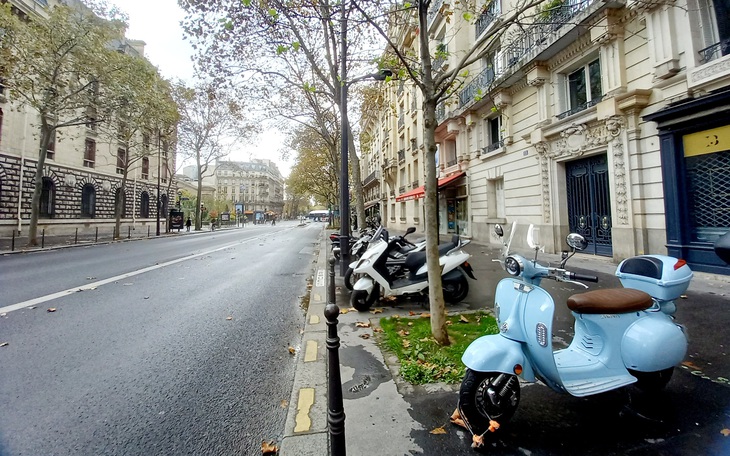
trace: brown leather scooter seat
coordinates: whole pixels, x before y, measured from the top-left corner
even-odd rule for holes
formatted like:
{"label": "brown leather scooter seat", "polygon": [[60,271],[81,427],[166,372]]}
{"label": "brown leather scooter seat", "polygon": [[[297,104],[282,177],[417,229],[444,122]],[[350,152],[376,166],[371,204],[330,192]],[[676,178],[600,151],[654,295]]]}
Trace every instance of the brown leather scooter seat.
{"label": "brown leather scooter seat", "polygon": [[615,288],[611,289],[601,289],[573,295],[566,301],[569,309],[575,312],[585,314],[609,314],[626,313],[636,311],[644,310],[652,306],[653,301],[650,295],[640,290],[624,288]]}

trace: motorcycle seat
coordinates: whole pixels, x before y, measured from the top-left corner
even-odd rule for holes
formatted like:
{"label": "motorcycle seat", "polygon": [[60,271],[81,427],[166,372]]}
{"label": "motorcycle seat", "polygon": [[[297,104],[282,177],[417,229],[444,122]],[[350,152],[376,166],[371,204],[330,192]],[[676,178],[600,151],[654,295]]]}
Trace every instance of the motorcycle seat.
{"label": "motorcycle seat", "polygon": [[625,288],[611,288],[591,291],[572,295],[568,298],[567,303],[568,308],[576,313],[587,314],[614,314],[625,313],[644,310],[651,307],[653,303],[652,297],[648,294],[640,290]]}
{"label": "motorcycle seat", "polygon": [[[420,267],[426,263],[426,250],[408,254],[404,266],[414,274]],[[451,241],[438,246],[439,258],[457,246],[459,240],[458,236],[454,236]]]}

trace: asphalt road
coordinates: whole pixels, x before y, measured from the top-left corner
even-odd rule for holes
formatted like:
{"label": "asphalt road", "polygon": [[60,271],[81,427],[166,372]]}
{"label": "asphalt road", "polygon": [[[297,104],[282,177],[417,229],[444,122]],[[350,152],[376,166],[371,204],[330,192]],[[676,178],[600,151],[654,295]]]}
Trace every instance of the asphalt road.
{"label": "asphalt road", "polygon": [[322,226],[280,223],[275,226],[248,226],[243,229],[0,257],[0,344],[8,343],[0,348],[0,455],[261,455],[261,441],[278,439],[283,431],[296,361],[288,347],[298,349],[305,317],[300,302],[313,268],[315,245]]}

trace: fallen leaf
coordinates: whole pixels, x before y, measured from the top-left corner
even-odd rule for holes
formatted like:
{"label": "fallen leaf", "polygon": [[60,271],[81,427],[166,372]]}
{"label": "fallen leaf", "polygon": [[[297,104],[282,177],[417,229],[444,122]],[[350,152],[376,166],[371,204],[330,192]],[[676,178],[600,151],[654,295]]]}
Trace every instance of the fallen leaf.
{"label": "fallen leaf", "polygon": [[405,330],[401,330],[396,334],[398,334],[402,337],[405,337],[409,335],[409,332]]}
{"label": "fallen leaf", "polygon": [[430,318],[430,313],[422,313],[421,312],[420,317],[425,318]]}
{"label": "fallen leaf", "polygon": [[700,370],[700,367],[690,361],[685,361],[681,363],[681,364],[686,367],[693,370]]}
{"label": "fallen leaf", "polygon": [[396,301],[397,298],[394,296],[388,296],[384,298],[381,299],[384,301],[386,301],[391,302]]}
{"label": "fallen leaf", "polygon": [[382,313],[383,311],[383,309],[381,308],[375,308],[371,310],[370,313],[375,314]]}
{"label": "fallen leaf", "polygon": [[347,309],[349,312],[353,312],[358,310],[353,307],[351,307]]}
{"label": "fallen leaf", "polygon": [[406,339],[402,340],[402,342],[403,348],[409,348],[410,346],[410,341]]}
{"label": "fallen leaf", "polygon": [[262,441],[261,450],[262,448],[262,454],[266,455],[275,454],[278,452],[278,448],[275,444],[275,440],[273,440],[269,442],[265,441]]}
{"label": "fallen leaf", "polygon": [[291,355],[295,355],[296,353],[296,349],[290,346],[289,347],[288,349]]}
{"label": "fallen leaf", "polygon": [[[727,437],[730,436],[730,429],[726,428],[725,428],[720,431],[720,432],[723,436]],[[0,346],[2,346],[1,344]],[[7,343],[6,344],[7,346]]]}
{"label": "fallen leaf", "polygon": [[232,316],[228,316],[227,318],[226,316],[226,320],[233,320],[233,317]]}
{"label": "fallen leaf", "polygon": [[90,287],[89,290],[95,290],[98,288],[96,287]]}
{"label": "fallen leaf", "polygon": [[0,317],[4,317],[8,314],[5,313],[0,313]]}
{"label": "fallen leaf", "polygon": [[35,309],[38,307],[36,306],[33,306],[29,307],[29,309]]}
{"label": "fallen leaf", "polygon": [[452,321],[448,320],[444,323],[448,326],[452,325],[453,323]]}
{"label": "fallen leaf", "polygon": [[379,327],[375,327],[374,329],[373,327],[373,331],[377,333],[382,333],[383,331],[383,329]]}
{"label": "fallen leaf", "polygon": [[411,316],[415,316],[417,314],[413,311],[409,311],[409,315]]}
{"label": "fallen leaf", "polygon": [[151,298],[148,296],[144,296],[144,298],[145,300]]}
{"label": "fallen leaf", "polygon": [[442,427],[438,427],[430,431],[430,434],[440,435],[443,434],[447,434],[447,432],[444,427],[445,426],[440,426]]}
{"label": "fallen leaf", "polygon": [[131,286],[134,284],[132,283],[124,283],[123,286]]}
{"label": "fallen leaf", "polygon": [[407,325],[409,326],[413,326],[413,322],[408,322]]}
{"label": "fallen leaf", "polygon": [[466,316],[462,315],[461,314],[460,321],[460,322],[465,323],[469,323],[469,319]]}
{"label": "fallen leaf", "polygon": [[371,324],[368,322],[356,322],[356,327],[367,328],[371,327]]}
{"label": "fallen leaf", "polygon": [[97,278],[95,277],[88,277],[85,279],[89,280],[93,280]]}
{"label": "fallen leaf", "polygon": [[4,347],[9,345],[9,343],[7,342],[2,342],[4,343],[0,343],[0,347]]}
{"label": "fallen leaf", "polygon": [[282,409],[283,407],[284,409],[288,407],[288,401],[286,400],[282,400],[280,405]]}
{"label": "fallen leaf", "polygon": [[346,309],[342,308],[344,309],[340,309],[340,314],[346,314],[351,311],[349,310],[351,309]]}
{"label": "fallen leaf", "polygon": [[53,307],[49,308],[48,307],[47,312],[56,312],[57,309]]}
{"label": "fallen leaf", "polygon": [[361,334],[360,337],[367,340],[368,339],[371,337],[370,334],[364,333],[366,334]]}

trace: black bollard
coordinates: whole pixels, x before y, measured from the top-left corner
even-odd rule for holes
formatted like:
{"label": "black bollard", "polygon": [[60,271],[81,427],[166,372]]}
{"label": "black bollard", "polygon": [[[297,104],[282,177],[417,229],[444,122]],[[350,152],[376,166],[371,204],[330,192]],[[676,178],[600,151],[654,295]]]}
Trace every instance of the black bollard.
{"label": "black bollard", "polygon": [[45,234],[45,229],[43,229],[42,232],[42,237],[41,248],[44,248]]}
{"label": "black bollard", "polygon": [[338,352],[340,345],[340,340],[337,334],[337,329],[339,309],[335,301],[335,286],[334,282],[335,276],[335,259],[330,257],[329,266],[328,301],[324,313],[327,320],[327,338],[326,343],[328,354],[328,368],[329,372],[328,393],[328,425],[330,437],[330,456],[346,456],[345,433],[345,416],[343,404],[343,396]]}
{"label": "black bollard", "polygon": [[76,228],[75,231],[75,235],[74,244],[78,244],[78,228]]}
{"label": "black bollard", "polygon": [[98,227],[96,227],[95,234],[95,243],[98,242]]}
{"label": "black bollard", "polygon": [[131,239],[131,226],[128,226],[128,239]]}
{"label": "black bollard", "polygon": [[15,243],[15,238],[16,232],[14,229],[12,235],[11,251],[14,251]]}

